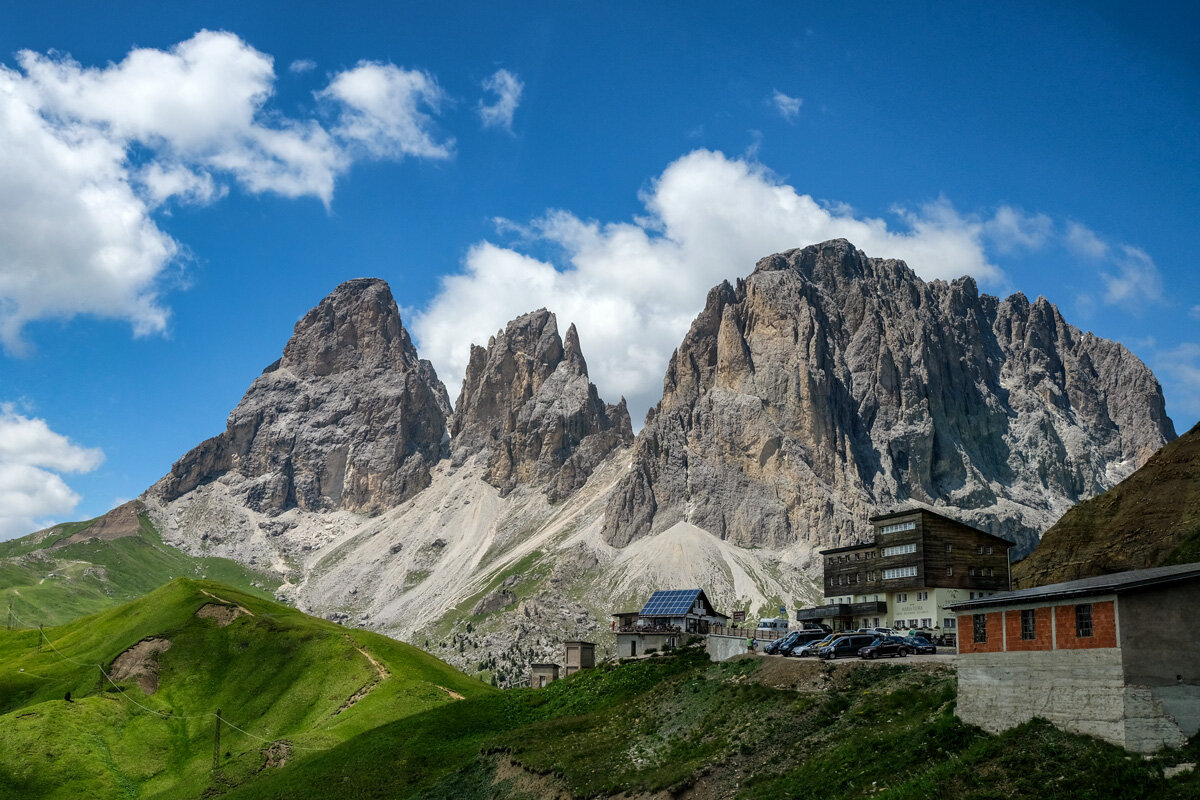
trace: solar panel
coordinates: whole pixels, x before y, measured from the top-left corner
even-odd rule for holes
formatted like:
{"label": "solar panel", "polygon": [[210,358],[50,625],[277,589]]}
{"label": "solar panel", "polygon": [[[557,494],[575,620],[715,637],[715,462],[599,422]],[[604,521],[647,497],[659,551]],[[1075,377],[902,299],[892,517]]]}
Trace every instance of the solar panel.
{"label": "solar panel", "polygon": [[691,609],[700,593],[701,589],[686,589],[684,590],[664,590],[656,591],[649,599],[640,613],[641,616],[681,616],[687,614]]}

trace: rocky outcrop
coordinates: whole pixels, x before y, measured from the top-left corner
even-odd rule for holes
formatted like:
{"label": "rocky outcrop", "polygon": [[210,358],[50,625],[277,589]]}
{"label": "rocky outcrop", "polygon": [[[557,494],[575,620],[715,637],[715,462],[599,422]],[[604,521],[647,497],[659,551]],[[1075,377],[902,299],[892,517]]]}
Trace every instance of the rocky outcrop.
{"label": "rocky outcrop", "polygon": [[472,346],[469,363],[451,423],[453,459],[457,465],[478,454],[487,462],[486,480],[507,495],[518,483],[542,488],[552,502],[560,500],[584,484],[597,465],[617,447],[633,442],[632,430],[624,399],[616,405],[605,405],[590,382],[574,324],[569,327],[564,341],[559,335],[555,315],[543,309],[516,318],[489,340],[487,348]]}
{"label": "rocky outcrop", "polygon": [[1175,436],[1158,384],[1147,367],[1122,346],[1071,327],[1045,298],[1032,303],[1019,294],[1002,301],[979,293],[973,279],[923,282],[900,260],[869,258],[842,239],[763,258],[749,278],[717,286],[668,365],[662,401],[651,411],[635,445],[633,466],[608,500],[603,538],[619,547],[685,520],[742,546],[785,547],[799,540],[834,546],[859,539],[870,515],[913,500],[952,510],[952,516],[1016,540],[1027,551],[1043,529],[1074,503],[1108,489]]}
{"label": "rocky outcrop", "polygon": [[1012,567],[1014,588],[1024,588],[1137,569],[1200,561],[1200,424],[1153,455],[1141,468],[1112,489],[1071,509],[1044,534],[1035,551]]}
{"label": "rocky outcrop", "polygon": [[306,510],[344,509],[372,514],[405,501],[430,483],[430,466],[443,456],[450,399],[429,362],[419,359],[386,282],[374,278],[345,281],[299,322],[281,357],[257,378],[229,417],[225,431],[188,452],[148,493],[167,503],[218,477],[229,480],[248,508],[273,514],[294,507]]}

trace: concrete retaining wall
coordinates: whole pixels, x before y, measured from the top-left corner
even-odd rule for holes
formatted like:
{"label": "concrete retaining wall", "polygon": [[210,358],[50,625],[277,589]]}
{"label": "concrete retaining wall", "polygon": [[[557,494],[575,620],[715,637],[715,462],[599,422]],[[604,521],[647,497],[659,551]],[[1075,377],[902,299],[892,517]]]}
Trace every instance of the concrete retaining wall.
{"label": "concrete retaining wall", "polygon": [[706,638],[706,649],[712,661],[724,661],[736,655],[748,652],[746,636],[737,637],[709,634]]}
{"label": "concrete retaining wall", "polygon": [[1049,651],[1021,653],[985,653],[957,656],[958,688],[957,714],[964,721],[995,734],[1036,717],[1041,717],[1064,729],[1094,736],[1125,746],[1125,690],[1120,652],[1117,648],[1091,650]]}

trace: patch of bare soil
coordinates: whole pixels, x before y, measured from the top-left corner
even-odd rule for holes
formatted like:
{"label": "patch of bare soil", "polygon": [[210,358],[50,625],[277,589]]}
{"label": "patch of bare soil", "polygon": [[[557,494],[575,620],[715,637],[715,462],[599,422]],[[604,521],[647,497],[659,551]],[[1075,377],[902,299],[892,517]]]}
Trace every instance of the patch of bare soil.
{"label": "patch of bare soil", "polygon": [[275,741],[261,751],[266,758],[263,769],[281,768],[286,765],[292,754],[292,747],[290,743],[286,741]]}
{"label": "patch of bare soil", "polygon": [[441,689],[454,699],[457,700],[463,700],[466,698],[464,696],[445,687],[439,685],[437,688]]}
{"label": "patch of bare soil", "polygon": [[120,654],[112,663],[109,670],[109,677],[115,682],[136,679],[138,685],[147,695],[154,694],[158,687],[158,655],[170,649],[172,642],[164,638],[147,638]]}
{"label": "patch of bare soil", "polygon": [[549,800],[573,800],[573,795],[561,786],[561,782],[551,775],[542,775],[528,771],[521,765],[501,755],[494,757],[495,768],[492,781],[494,787],[505,790],[505,796],[516,797],[534,797]]}
{"label": "patch of bare soil", "polygon": [[140,501],[135,500],[126,503],[110,511],[85,529],[54,543],[51,549],[56,549],[72,544],[94,539],[111,540],[137,535],[140,529],[140,514],[146,509]]}
{"label": "patch of bare soil", "polygon": [[858,658],[830,661],[813,658],[791,658],[787,657],[743,654],[733,658],[738,659],[753,659],[759,663],[758,669],[744,679],[774,688],[811,692],[837,687],[853,669],[864,666],[871,668],[889,664],[902,664],[917,670],[934,672],[954,669],[953,655],[916,656],[900,659],[863,660]]}
{"label": "patch of bare soil", "polygon": [[214,603],[208,603],[200,608],[194,615],[198,618],[214,620],[218,627],[225,627],[232,623],[235,619],[248,613],[243,608],[236,606],[223,605]]}
{"label": "patch of bare soil", "polygon": [[203,594],[225,605],[237,608],[240,613],[251,617],[255,616],[253,613],[244,607],[231,602],[217,596],[206,590],[201,590]]}

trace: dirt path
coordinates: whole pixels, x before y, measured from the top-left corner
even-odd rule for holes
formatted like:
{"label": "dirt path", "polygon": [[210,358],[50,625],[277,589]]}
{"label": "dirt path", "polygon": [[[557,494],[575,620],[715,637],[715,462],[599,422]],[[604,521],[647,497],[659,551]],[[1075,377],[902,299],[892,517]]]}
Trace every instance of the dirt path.
{"label": "dirt path", "polygon": [[358,651],[374,666],[378,673],[380,680],[386,679],[390,674],[384,666],[379,662],[363,647],[357,647]]}
{"label": "dirt path", "polygon": [[355,705],[369,694],[378,686],[380,682],[388,678],[391,673],[363,647],[356,646],[357,650],[367,659],[377,672],[377,677],[369,681],[351,696],[336,710],[332,716],[337,716]]}
{"label": "dirt path", "polygon": [[245,614],[252,617],[256,615],[244,607],[221,598],[205,590],[201,590],[202,593],[226,605],[230,605],[235,607],[240,611]]}
{"label": "dirt path", "polygon": [[463,700],[466,698],[464,696],[445,687],[438,685],[436,687],[444,691],[454,699],[457,700]]}

